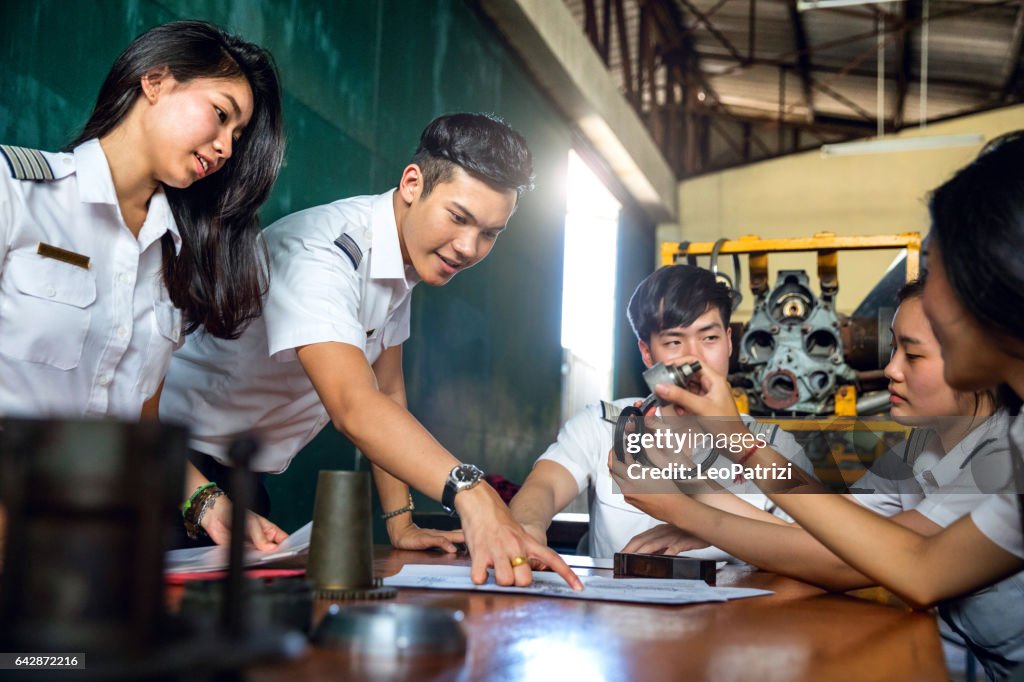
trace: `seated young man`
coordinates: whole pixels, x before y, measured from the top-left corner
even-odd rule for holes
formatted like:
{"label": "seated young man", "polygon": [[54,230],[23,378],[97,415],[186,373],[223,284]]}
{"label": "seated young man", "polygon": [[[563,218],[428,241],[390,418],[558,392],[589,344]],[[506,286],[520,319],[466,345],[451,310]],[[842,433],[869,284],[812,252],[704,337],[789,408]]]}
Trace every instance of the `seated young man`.
{"label": "seated young man", "polygon": [[[589,555],[608,558],[625,547],[634,536],[649,531],[643,551],[673,553],[675,545],[685,543],[692,547],[692,537],[643,513],[627,503],[621,493],[614,491],[607,460],[612,447],[616,416],[623,407],[634,404],[638,398],[626,398],[610,403],[592,404],[565,423],[556,440],[540,458],[510,506],[517,521],[540,542],[546,542],[546,531],[553,517],[585,489],[590,493]],[[648,368],[659,362],[673,366],[696,360],[722,374],[727,374],[732,347],[729,325],[732,304],[727,286],[717,281],[709,270],[689,265],[676,265],[658,269],[637,286],[628,305],[628,316],[644,363]],[[737,495],[706,493],[696,496],[708,504],[764,520],[789,519],[748,481],[731,484],[726,488]],[[760,425],[744,415],[748,427],[759,432],[779,452],[813,476],[813,467],[794,438],[774,425]]]}

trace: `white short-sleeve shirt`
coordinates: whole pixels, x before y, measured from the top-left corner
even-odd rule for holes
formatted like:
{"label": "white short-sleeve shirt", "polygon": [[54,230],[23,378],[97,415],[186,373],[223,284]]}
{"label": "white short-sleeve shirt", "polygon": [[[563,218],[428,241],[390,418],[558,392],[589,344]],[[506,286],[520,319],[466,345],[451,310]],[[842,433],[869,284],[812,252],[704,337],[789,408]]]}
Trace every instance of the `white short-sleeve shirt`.
{"label": "white short-sleeve shirt", "polygon": [[226,448],[239,433],[257,432],[263,445],[253,464],[254,471],[284,472],[294,456],[331,420],[295,354],[296,347],[323,342],[341,342],[360,348],[371,366],[385,349],[402,344],[409,337],[411,292],[418,280],[414,270],[403,263],[393,205],[393,191],[381,195],[355,197],[312,208],[285,217],[267,228],[264,233],[270,256],[270,285],[262,318],[253,321],[238,340],[221,340],[201,333],[193,334],[173,357],[161,399],[160,418],[190,425],[193,448],[226,463]]}
{"label": "white short-sleeve shirt", "polygon": [[182,337],[182,315],[172,304],[162,278],[162,237],[169,232],[178,250],[181,238],[163,191],[159,188],[150,200],[147,216],[136,239],[122,219],[107,159],[98,141],[91,139],[68,153],[48,153],[5,148],[11,158],[48,164],[53,179],[25,180],[16,178],[15,162],[0,154],[0,415],[16,417],[113,417],[130,420],[139,418],[143,403],[154,394]]}
{"label": "white short-sleeve shirt", "polygon": [[[937,439],[928,437],[924,430],[915,430],[904,446],[885,454],[852,488],[851,493],[861,503],[879,513],[889,516],[912,509],[944,528],[968,513],[983,533],[1004,548],[1024,558],[1015,496],[998,492],[1013,489],[1012,448],[1009,443],[1010,417],[1001,411],[973,430],[942,457]],[[1024,604],[1024,573],[1019,573],[969,595],[940,604],[940,614],[969,644],[992,679],[1004,678],[1012,666],[1024,660],[1024,618],[1020,617]]]}
{"label": "white short-sleeve shirt", "polygon": [[1013,486],[1008,437],[1010,419],[1005,412],[998,412],[975,428],[943,456],[938,438],[922,429],[915,430],[904,444],[886,453],[873,464],[869,472],[851,486],[851,494],[861,503],[879,513],[888,516],[913,509],[941,527],[946,527],[973,510],[995,493],[1005,492]]}
{"label": "white short-sleeve shirt", "polygon": [[[594,557],[611,557],[618,552],[636,535],[663,523],[630,505],[621,493],[614,492],[614,482],[608,470],[608,454],[613,445],[614,423],[605,419],[601,405],[593,403],[569,419],[560,430],[557,440],[539,457],[537,461],[552,461],[565,467],[576,481],[578,492],[590,491],[590,526],[589,531],[590,555]],[[813,466],[792,435],[780,429],[771,429],[768,433],[771,447],[799,467],[813,475]],[[729,486],[738,496],[757,507],[788,520],[788,516],[759,491],[751,480],[738,485]],[[614,407],[620,409],[636,402],[638,398],[627,398],[613,402]],[[749,426],[755,420],[744,414],[743,419]]]}
{"label": "white short-sleeve shirt", "polygon": [[[1024,481],[1017,480],[1015,484],[1014,493],[991,496],[971,513],[972,520],[981,532],[995,543],[1012,554],[1024,559],[1024,531],[1020,510],[1021,498],[1020,494]],[[1017,416],[1010,427],[1011,455],[1017,459],[1018,472],[1024,472],[1024,420],[1024,416]]]}

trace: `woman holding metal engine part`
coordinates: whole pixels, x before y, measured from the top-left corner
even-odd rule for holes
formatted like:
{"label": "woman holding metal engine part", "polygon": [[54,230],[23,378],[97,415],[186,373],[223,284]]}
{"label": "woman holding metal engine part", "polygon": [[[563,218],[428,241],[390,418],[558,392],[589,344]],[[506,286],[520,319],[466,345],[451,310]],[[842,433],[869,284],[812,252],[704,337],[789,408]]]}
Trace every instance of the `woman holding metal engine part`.
{"label": "woman holding metal engine part", "polygon": [[[757,480],[757,485],[802,527],[771,525],[726,515],[680,495],[625,495],[633,505],[761,567],[807,580],[829,589],[846,590],[869,584],[880,584],[918,608],[939,604],[944,616],[967,637],[991,678],[1003,677],[1024,659],[1024,590],[1019,583],[1024,563],[1024,513],[1020,491],[1024,486],[1024,420],[1016,416],[1009,427],[1009,442],[1002,455],[1009,489],[997,494],[972,495],[975,506],[967,513],[963,499],[947,494],[945,518],[923,500],[920,508],[889,519],[842,495],[785,493],[827,491],[814,480]],[[889,368],[894,418],[915,416],[913,408],[922,406],[901,382],[921,351],[905,341],[933,333],[948,390],[985,391],[1006,382],[1018,397],[1024,394],[1024,265],[1018,256],[1024,249],[1024,133],[1011,133],[991,143],[977,159],[936,190],[930,200],[932,229],[927,248],[927,276],[921,293],[903,301],[896,323],[896,344]],[[700,374],[701,395],[673,386],[658,385],[657,395],[677,405],[677,413],[697,418],[705,428],[719,432],[743,432],[739,420],[701,419],[713,415],[737,415],[727,378],[705,368]],[[959,401],[943,408],[935,387],[919,393],[938,414],[968,414],[972,421],[992,411],[986,399]],[[781,459],[769,447],[742,454],[745,466],[768,466]],[[650,550],[639,537],[624,551]],[[978,432],[959,437],[979,441]],[[915,335],[902,333],[909,322]],[[978,430],[997,426],[998,418]],[[958,518],[949,513],[954,507],[963,515]],[[929,470],[940,472],[941,461]],[[939,433],[946,450],[948,438]],[[982,229],[987,239],[975,238]]]}

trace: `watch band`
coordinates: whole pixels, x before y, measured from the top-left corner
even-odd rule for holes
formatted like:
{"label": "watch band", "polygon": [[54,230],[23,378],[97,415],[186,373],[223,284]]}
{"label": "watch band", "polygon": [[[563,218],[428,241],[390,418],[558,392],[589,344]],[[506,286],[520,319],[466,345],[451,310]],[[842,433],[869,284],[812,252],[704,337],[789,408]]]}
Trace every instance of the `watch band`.
{"label": "watch band", "polygon": [[456,515],[454,504],[455,494],[459,491],[456,484],[452,479],[450,475],[446,481],[442,495],[441,504],[444,511],[450,515]]}
{"label": "watch band", "polygon": [[457,515],[455,508],[455,498],[458,492],[475,487],[483,478],[484,472],[474,465],[468,464],[462,464],[453,468],[447,479],[442,493],[441,504],[444,511],[453,516]]}

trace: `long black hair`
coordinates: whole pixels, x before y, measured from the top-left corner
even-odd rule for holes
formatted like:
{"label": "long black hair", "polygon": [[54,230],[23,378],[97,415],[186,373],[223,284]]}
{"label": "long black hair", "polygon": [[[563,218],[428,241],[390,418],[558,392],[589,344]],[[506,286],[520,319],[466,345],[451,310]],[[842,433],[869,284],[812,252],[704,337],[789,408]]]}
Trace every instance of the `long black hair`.
{"label": "long black hair", "polygon": [[[981,325],[1004,339],[1024,341],[1024,232],[1024,130],[1017,130],[990,141],[976,159],[933,192],[929,202],[932,229],[929,237],[937,241],[943,266],[952,291],[960,302]],[[1024,533],[1024,458],[1019,445],[1011,439],[1011,460],[1017,490],[1021,529]]]}
{"label": "long black hair", "polygon": [[244,78],[252,89],[254,108],[251,119],[222,170],[185,189],[164,188],[183,241],[177,256],[169,233],[162,238],[163,277],[173,303],[184,312],[186,334],[203,326],[208,333],[223,338],[237,338],[250,320],[260,315],[266,286],[267,258],[257,211],[267,198],[276,179],[283,155],[284,141],[279,80],[272,56],[265,50],[203,21],[177,21],[158,26],[137,37],[116,59],[101,88],[93,112],[81,133],[66,147],[67,151],[90,139],[104,136],[120,124],[142,93],[141,82],[144,74],[165,67],[174,79],[183,83],[198,78]]}
{"label": "long black hair", "polygon": [[1024,131],[1016,131],[992,140],[975,160],[934,191],[929,202],[932,229],[930,237],[938,242],[944,269],[952,290],[964,306],[981,325],[1001,336],[1024,340],[1024,236]]}

